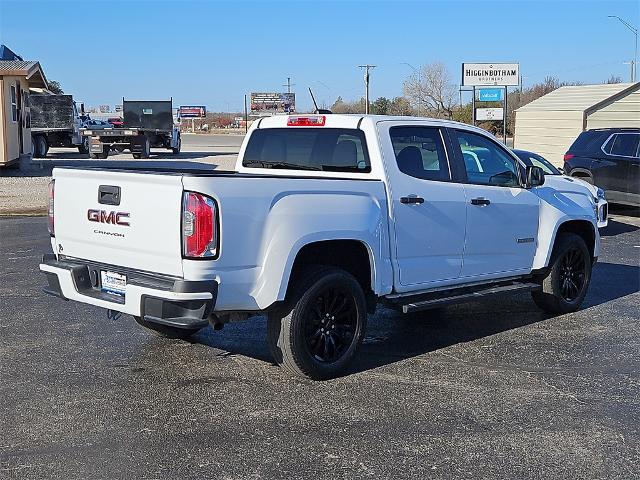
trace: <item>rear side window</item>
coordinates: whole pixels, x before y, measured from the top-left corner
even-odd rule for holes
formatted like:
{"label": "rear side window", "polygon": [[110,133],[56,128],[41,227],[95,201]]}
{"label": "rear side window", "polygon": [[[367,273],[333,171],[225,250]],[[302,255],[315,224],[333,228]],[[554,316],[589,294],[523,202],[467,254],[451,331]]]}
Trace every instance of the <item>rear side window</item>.
{"label": "rear side window", "polygon": [[389,132],[399,170],[410,176],[427,180],[443,181],[450,180],[450,172],[440,130],[436,128],[416,126],[404,126],[400,127],[392,127]]}
{"label": "rear side window", "polygon": [[365,141],[364,133],[360,130],[313,127],[309,128],[293,127],[289,128],[273,128],[255,130],[250,136],[242,163],[244,167],[259,168],[282,168],[298,170],[312,170],[365,173],[371,171],[371,167]]}
{"label": "rear side window", "polygon": [[638,156],[638,147],[640,139],[640,134],[624,133],[620,133],[612,136],[604,147],[605,152],[615,156],[636,157]]}

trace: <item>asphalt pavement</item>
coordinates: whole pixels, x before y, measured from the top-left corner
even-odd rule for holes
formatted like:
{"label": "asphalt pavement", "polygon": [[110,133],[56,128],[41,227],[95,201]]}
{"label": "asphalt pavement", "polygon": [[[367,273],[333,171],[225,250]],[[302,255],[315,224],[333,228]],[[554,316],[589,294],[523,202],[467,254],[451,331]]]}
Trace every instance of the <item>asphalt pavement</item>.
{"label": "asphalt pavement", "polygon": [[577,313],[553,317],[538,311],[527,294],[513,294],[409,316],[382,309],[370,318],[366,340],[351,373],[335,381],[313,382],[292,378],[272,364],[265,342],[265,319],[227,325],[221,332],[207,328],[189,341],[165,339],[139,327],[129,316],[109,321],[104,310],[43,295],[40,290],[44,280],[37,267],[41,253],[50,251],[45,217],[0,218],[0,478],[67,479],[119,478],[270,479],[274,478],[559,479],[631,479],[640,477],[640,218],[615,214],[603,235],[603,248],[584,307]]}

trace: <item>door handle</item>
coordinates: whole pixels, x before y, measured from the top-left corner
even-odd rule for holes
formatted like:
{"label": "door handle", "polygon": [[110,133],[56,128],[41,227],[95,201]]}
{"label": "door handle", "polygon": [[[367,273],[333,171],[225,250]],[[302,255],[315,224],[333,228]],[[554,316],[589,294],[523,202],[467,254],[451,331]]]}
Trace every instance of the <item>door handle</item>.
{"label": "door handle", "polygon": [[471,202],[470,202],[472,205],[483,206],[489,205],[491,203],[490,200],[482,197],[478,197],[478,198],[471,199]]}
{"label": "door handle", "polygon": [[424,203],[424,199],[422,197],[414,196],[409,196],[405,197],[401,197],[399,201],[403,204],[420,204]]}

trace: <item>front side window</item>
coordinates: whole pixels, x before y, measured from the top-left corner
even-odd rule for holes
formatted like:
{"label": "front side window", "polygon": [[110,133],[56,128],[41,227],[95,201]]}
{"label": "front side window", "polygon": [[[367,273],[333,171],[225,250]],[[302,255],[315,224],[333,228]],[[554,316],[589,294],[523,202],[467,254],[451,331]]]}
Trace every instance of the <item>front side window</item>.
{"label": "front side window", "polygon": [[633,157],[638,157],[638,147],[640,139],[640,134],[621,133],[613,136],[609,141],[607,145],[607,153],[618,156]]}
{"label": "front side window", "polygon": [[16,87],[15,85],[11,85],[10,89],[11,101],[11,110],[12,120],[13,122],[17,122],[17,94]]}
{"label": "front side window", "polygon": [[439,128],[415,126],[390,127],[390,136],[399,170],[410,176],[427,180],[446,181],[451,179],[449,167]]}
{"label": "front side window", "polygon": [[303,128],[297,127],[282,128],[256,129],[250,136],[242,162],[243,166],[253,168],[281,168],[299,170],[312,170],[363,173],[370,172],[371,168],[364,135],[361,130],[317,127]]}
{"label": "front side window", "polygon": [[456,129],[455,134],[462,156],[467,174],[468,183],[510,187],[519,186],[518,168],[515,159],[502,148],[492,141],[482,135]]}

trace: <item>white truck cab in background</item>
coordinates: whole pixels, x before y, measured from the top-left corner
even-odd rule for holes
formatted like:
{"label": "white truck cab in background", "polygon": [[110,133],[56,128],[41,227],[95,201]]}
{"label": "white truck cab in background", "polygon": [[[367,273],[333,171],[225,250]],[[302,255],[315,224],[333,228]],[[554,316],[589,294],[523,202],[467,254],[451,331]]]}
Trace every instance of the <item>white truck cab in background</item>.
{"label": "white truck cab in background", "polygon": [[526,167],[515,155],[482,129],[453,122],[420,118],[328,114],[276,116],[255,121],[241,147],[235,171],[153,169],[144,167],[111,169],[55,168],[50,197],[50,225],[53,254],[46,254],[40,267],[48,278],[47,293],[129,314],[143,325],[171,336],[191,335],[210,323],[218,329],[228,322],[263,314],[268,316],[267,338],[276,362],[292,372],[318,380],[343,374],[364,336],[367,316],[380,302],[406,313],[502,292],[530,290],[536,304],[547,311],[561,314],[578,309],[586,294],[593,265],[599,256],[598,201],[590,189],[565,177],[546,178],[539,167]]}

